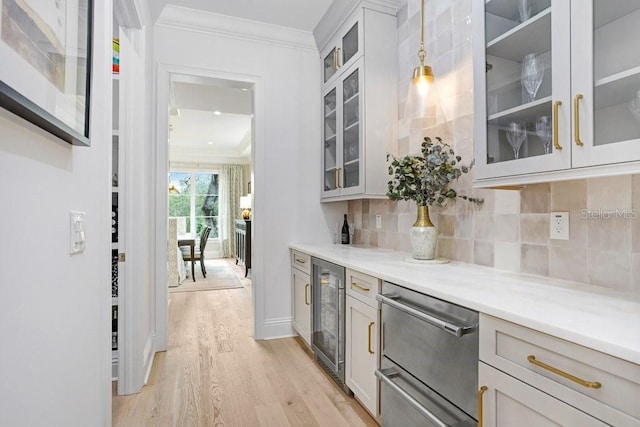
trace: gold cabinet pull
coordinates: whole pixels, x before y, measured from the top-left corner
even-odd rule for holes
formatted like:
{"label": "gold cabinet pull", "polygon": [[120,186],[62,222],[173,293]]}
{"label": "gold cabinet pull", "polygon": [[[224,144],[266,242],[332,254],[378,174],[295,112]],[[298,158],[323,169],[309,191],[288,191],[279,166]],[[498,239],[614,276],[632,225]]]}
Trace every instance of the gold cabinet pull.
{"label": "gold cabinet pull", "polygon": [[551,366],[537,360],[534,355],[530,355],[526,358],[530,363],[541,368],[549,371],[564,378],[574,382],[588,388],[598,389],[601,388],[601,383],[597,382],[589,382]]}
{"label": "gold cabinet pull", "polygon": [[477,402],[478,408],[477,406],[478,427],[482,427],[483,425],[483,395],[485,391],[487,391],[488,387],[486,386],[482,386],[477,393]]}
{"label": "gold cabinet pull", "polygon": [[371,343],[372,327],[374,326],[375,322],[374,323],[373,321],[369,323],[368,328],[368,352],[371,354],[375,354],[371,347]]}
{"label": "gold cabinet pull", "polygon": [[355,282],[352,282],[352,287],[354,287],[364,292],[369,292],[370,290],[371,289],[367,288],[361,286]]}
{"label": "gold cabinet pull", "polygon": [[583,98],[583,94],[577,94],[574,99],[574,132],[575,142],[577,146],[583,146],[584,144],[580,138],[580,127],[579,122],[580,124],[579,107],[579,101]]}
{"label": "gold cabinet pull", "polygon": [[558,126],[559,106],[562,105],[562,101],[556,101],[553,106],[553,142],[555,150],[562,150],[562,146],[559,143],[559,135]]}
{"label": "gold cabinet pull", "polygon": [[334,170],[334,189],[337,189],[338,187],[338,170],[336,167]]}
{"label": "gold cabinet pull", "polygon": [[337,70],[337,57],[336,52],[337,54],[337,49],[334,48],[333,53],[333,66],[334,70]]}
{"label": "gold cabinet pull", "polygon": [[310,305],[310,303],[308,299],[308,289],[310,288],[310,284],[306,284],[305,287],[305,303],[306,305]]}
{"label": "gold cabinet pull", "polygon": [[336,188],[342,188],[340,184],[340,174],[341,168],[336,168]]}
{"label": "gold cabinet pull", "polygon": [[337,69],[341,67],[340,56],[341,52],[341,48],[337,48],[336,56],[337,60],[336,58]]}
{"label": "gold cabinet pull", "polygon": [[295,262],[303,264],[307,263],[306,262],[305,260],[296,258],[295,261]]}

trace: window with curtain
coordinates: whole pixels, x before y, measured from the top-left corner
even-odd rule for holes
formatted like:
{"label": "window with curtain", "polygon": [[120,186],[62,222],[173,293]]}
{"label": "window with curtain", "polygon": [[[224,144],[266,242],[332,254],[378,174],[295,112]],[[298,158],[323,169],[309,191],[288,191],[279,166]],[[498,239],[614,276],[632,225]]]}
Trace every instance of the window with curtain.
{"label": "window with curtain", "polygon": [[172,171],[169,175],[169,215],[185,222],[186,226],[186,233],[199,235],[205,225],[211,226],[210,238],[219,238],[219,230],[218,214],[219,208],[219,177],[218,173],[188,172],[178,172]]}

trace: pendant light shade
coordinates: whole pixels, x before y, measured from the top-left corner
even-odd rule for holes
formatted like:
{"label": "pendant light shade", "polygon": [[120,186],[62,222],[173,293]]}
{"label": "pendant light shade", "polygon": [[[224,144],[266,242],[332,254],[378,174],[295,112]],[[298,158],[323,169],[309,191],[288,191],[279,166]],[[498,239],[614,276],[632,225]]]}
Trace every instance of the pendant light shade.
{"label": "pendant light shade", "polygon": [[424,129],[432,126],[437,123],[437,109],[438,99],[433,72],[431,67],[425,64],[426,52],[424,48],[424,0],[421,0],[420,39],[420,47],[418,53],[420,64],[414,68],[408,95],[406,100],[404,116],[409,123],[410,129]]}

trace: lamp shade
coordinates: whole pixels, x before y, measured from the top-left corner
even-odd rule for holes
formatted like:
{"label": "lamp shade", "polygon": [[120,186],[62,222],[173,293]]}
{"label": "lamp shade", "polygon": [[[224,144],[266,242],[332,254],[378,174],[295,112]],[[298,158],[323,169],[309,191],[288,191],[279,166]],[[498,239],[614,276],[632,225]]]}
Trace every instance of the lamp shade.
{"label": "lamp shade", "polygon": [[245,209],[251,209],[252,200],[251,199],[251,195],[246,195],[248,196],[241,196],[240,199],[240,208]]}

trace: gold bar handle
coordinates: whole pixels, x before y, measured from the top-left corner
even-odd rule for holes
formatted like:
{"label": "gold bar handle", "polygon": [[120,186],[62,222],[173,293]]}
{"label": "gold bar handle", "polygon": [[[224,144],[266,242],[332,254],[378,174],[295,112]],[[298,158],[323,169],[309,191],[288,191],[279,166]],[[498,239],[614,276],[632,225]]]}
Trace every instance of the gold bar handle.
{"label": "gold bar handle", "polygon": [[580,127],[579,122],[580,124],[579,107],[579,101],[583,98],[583,94],[577,94],[574,99],[574,132],[575,142],[577,146],[583,146],[584,144],[580,138]]}
{"label": "gold bar handle", "polygon": [[303,259],[301,259],[295,258],[295,262],[303,264],[304,264],[307,262]]}
{"label": "gold bar handle", "polygon": [[306,284],[305,287],[305,303],[306,305],[310,305],[310,303],[308,299],[308,289],[310,288],[310,284]]}
{"label": "gold bar handle", "polygon": [[341,180],[340,179],[340,172],[342,169],[343,168],[338,168],[336,169],[337,173],[337,188],[342,188],[340,184]]}
{"label": "gold bar handle", "polygon": [[333,51],[333,66],[334,70],[336,70],[338,69],[337,64],[337,49],[336,47]]}
{"label": "gold bar handle", "polygon": [[372,327],[374,326],[375,322],[373,322],[373,321],[369,323],[368,328],[368,352],[371,354],[375,354],[375,353],[371,348],[371,339]]}
{"label": "gold bar handle", "polygon": [[555,150],[562,150],[562,146],[559,143],[559,135],[558,126],[559,106],[562,105],[562,101],[556,101],[553,106],[553,142]]}
{"label": "gold bar handle", "polygon": [[551,366],[537,360],[534,355],[530,355],[526,358],[530,363],[541,368],[549,371],[564,378],[574,382],[585,387],[590,388],[597,389],[601,388],[601,383],[597,382],[589,382]]}
{"label": "gold bar handle", "polygon": [[352,287],[354,287],[364,292],[369,292],[370,290],[371,289],[367,288],[361,286],[355,282],[352,282]]}
{"label": "gold bar handle", "polygon": [[477,393],[477,406],[478,404],[477,411],[478,422],[477,427],[482,427],[483,425],[483,395],[485,391],[487,391],[488,387],[486,386],[482,386]]}
{"label": "gold bar handle", "polygon": [[340,68],[341,66],[340,58],[341,52],[341,48],[337,48],[337,54],[336,52],[337,61],[336,59],[337,68]]}
{"label": "gold bar handle", "polygon": [[334,189],[338,189],[339,188],[338,177],[338,168],[335,168],[334,171]]}

